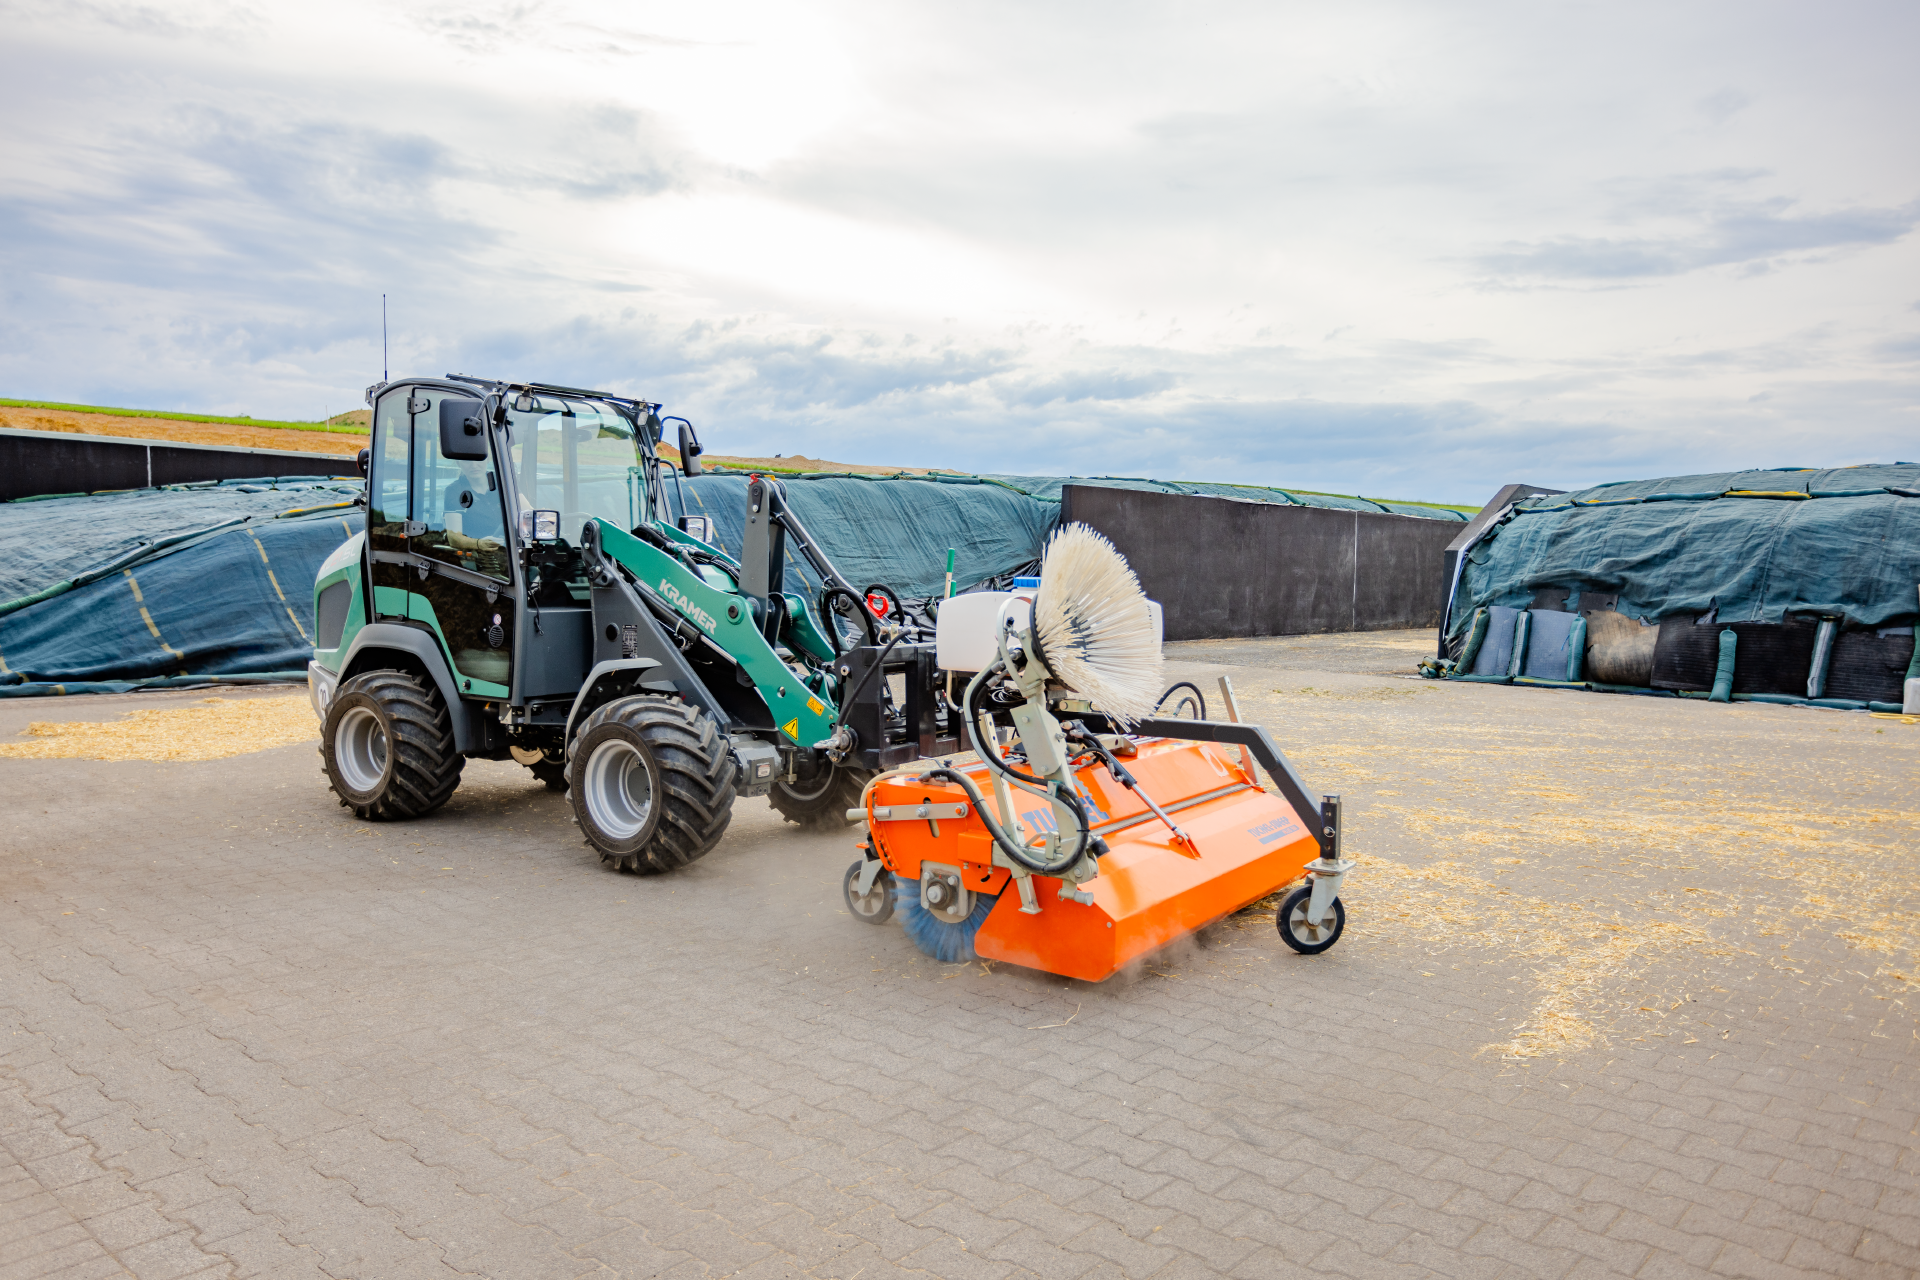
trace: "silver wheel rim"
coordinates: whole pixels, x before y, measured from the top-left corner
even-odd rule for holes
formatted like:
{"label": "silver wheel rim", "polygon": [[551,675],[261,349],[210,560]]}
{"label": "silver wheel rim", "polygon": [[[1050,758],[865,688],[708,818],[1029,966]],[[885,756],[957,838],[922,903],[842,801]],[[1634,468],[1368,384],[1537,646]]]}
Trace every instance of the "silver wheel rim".
{"label": "silver wheel rim", "polygon": [[885,907],[892,888],[889,877],[883,873],[877,876],[867,893],[861,895],[856,888],[858,874],[849,875],[848,886],[848,898],[856,912],[865,917],[877,916]]}
{"label": "silver wheel rim", "polygon": [[1308,924],[1307,911],[1310,899],[1302,899],[1289,914],[1288,925],[1290,934],[1298,940],[1309,945],[1317,945],[1333,936],[1338,914],[1330,903],[1319,925]]}
{"label": "silver wheel rim", "polygon": [[586,762],[583,792],[583,800],[594,823],[606,836],[623,841],[637,837],[646,826],[653,808],[654,786],[648,762],[632,744],[622,740],[610,739],[598,745]]}
{"label": "silver wheel rim", "polygon": [[350,790],[364,794],[377,791],[385,774],[388,762],[388,739],[379,718],[366,707],[352,707],[342,715],[335,732],[335,766]]}

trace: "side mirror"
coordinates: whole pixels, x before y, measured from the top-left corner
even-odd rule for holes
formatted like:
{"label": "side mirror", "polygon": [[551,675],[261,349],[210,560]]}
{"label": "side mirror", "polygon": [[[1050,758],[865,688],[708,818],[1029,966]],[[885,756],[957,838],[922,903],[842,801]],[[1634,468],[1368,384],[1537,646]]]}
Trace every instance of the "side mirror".
{"label": "side mirror", "polygon": [[485,461],[489,456],[483,403],[478,400],[446,398],[441,401],[439,410],[440,450],[443,457],[454,460]]}
{"label": "side mirror", "polygon": [[709,545],[715,545],[711,518],[703,515],[688,515],[680,517],[678,524],[681,531]]}
{"label": "side mirror", "polygon": [[551,510],[521,511],[520,530],[523,540],[542,542],[550,542],[559,539],[560,512]]}
{"label": "side mirror", "polygon": [[364,479],[369,477],[371,452],[370,448],[364,448],[358,451],[356,460],[359,474]]}
{"label": "side mirror", "polygon": [[683,474],[689,477],[697,476],[703,474],[703,469],[698,461],[699,455],[704,452],[690,424],[682,420],[678,429],[678,450],[680,454]]}

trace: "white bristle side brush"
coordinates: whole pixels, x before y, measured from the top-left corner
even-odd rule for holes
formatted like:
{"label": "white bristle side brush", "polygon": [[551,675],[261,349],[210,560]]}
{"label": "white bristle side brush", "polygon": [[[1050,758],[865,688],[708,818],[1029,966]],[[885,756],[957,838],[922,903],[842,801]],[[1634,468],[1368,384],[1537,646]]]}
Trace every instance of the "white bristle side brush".
{"label": "white bristle side brush", "polygon": [[1032,627],[1039,658],[1059,682],[1126,725],[1153,713],[1163,680],[1163,662],[1146,599],[1137,577],[1111,542],[1088,526],[1076,523],[1057,530],[1044,552],[1040,587],[1033,603]]}

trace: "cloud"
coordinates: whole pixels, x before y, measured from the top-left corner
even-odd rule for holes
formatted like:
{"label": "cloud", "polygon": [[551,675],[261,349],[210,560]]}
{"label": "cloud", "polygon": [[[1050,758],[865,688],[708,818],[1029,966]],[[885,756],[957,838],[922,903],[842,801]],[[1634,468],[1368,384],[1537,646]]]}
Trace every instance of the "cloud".
{"label": "cloud", "polygon": [[1694,105],[1699,112],[1717,124],[1722,124],[1751,104],[1752,99],[1742,91],[1731,87],[1724,87],[1697,100]]}
{"label": "cloud", "polygon": [[1778,198],[1759,201],[1719,202],[1713,207],[1693,206],[1672,210],[1694,224],[1685,231],[1663,236],[1615,237],[1569,237],[1534,243],[1512,243],[1474,259],[1476,266],[1498,278],[1606,282],[1671,277],[1715,267],[1766,264],[1776,259],[1895,243],[1920,224],[1920,199],[1893,207],[1840,209],[1825,213],[1794,215],[1794,200]]}
{"label": "cloud", "polygon": [[1854,24],[1799,11],[1629,5],[1606,13],[1471,0],[1462,8],[1218,3],[1200,17],[1129,7],[868,8],[733,0],[645,12],[587,0],[266,8],[12,5],[0,65],[11,87],[0,150],[0,388],[10,395],[313,417],[351,402],[381,372],[380,295],[390,296],[394,371],[520,375],[652,396],[695,419],[714,450],[979,469],[1244,480],[1394,497],[1476,500],[1514,478],[1560,487],[1630,476],[1891,455],[1909,435],[1917,377],[1911,307],[1920,183],[1903,131],[1920,100],[1905,54],[1920,30],[1908,8],[1869,0]]}

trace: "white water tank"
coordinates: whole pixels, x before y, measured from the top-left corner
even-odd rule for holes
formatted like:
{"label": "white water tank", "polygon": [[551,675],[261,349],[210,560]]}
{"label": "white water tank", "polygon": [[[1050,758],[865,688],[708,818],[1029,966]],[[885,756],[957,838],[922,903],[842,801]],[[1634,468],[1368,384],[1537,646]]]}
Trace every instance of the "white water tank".
{"label": "white water tank", "polygon": [[[975,592],[952,597],[941,602],[936,627],[936,663],[940,669],[958,672],[977,672],[990,665],[998,657],[998,633],[1003,609],[1010,600],[1019,602],[1009,611],[1019,632],[1029,627],[1033,587],[1007,592]],[[1156,644],[1161,643],[1165,634],[1161,605],[1149,599],[1148,603]]]}

